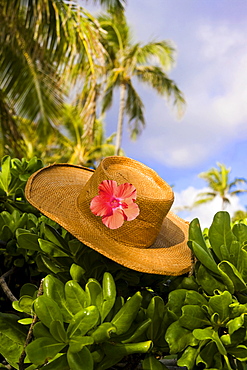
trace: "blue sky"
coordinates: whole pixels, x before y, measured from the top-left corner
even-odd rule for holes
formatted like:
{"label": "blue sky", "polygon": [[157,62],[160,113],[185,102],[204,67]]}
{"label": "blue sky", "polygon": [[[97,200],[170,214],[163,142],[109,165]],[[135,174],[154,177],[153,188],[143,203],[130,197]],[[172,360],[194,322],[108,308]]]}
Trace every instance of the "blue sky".
{"label": "blue sky", "polygon": [[[128,136],[128,130],[126,124],[123,145],[126,155],[142,162],[156,170],[162,178],[173,185],[176,199],[175,206],[191,205],[198,191],[205,191],[205,182],[197,176],[200,172],[206,171],[220,162],[232,168],[231,177],[247,177],[246,161],[247,127],[247,0],[129,0],[126,9],[127,18],[132,28],[134,40],[146,42],[156,39],[172,40],[177,50],[176,64],[169,74],[184,93],[187,103],[186,112],[181,120],[177,120],[175,111],[166,101],[149,88],[140,85],[136,87],[144,102],[145,108],[146,127],[136,142],[131,142]],[[190,212],[183,212],[179,214],[189,220],[198,216],[203,226],[207,226],[216,211],[220,209],[220,204],[217,200],[207,206],[197,208]],[[114,107],[106,117],[107,135],[115,131],[117,120],[117,106],[118,100],[116,95]],[[227,210],[231,213],[247,205],[247,195],[232,200],[232,206]]]}

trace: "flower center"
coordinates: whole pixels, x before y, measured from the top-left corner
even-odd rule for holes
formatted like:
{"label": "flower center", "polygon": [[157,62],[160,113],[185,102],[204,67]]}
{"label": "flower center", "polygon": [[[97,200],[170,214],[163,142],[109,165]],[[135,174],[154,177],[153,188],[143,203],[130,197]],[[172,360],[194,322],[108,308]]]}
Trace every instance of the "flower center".
{"label": "flower center", "polygon": [[112,208],[116,208],[120,206],[121,204],[121,203],[118,199],[114,198],[110,201],[110,205]]}
{"label": "flower center", "polygon": [[117,198],[113,198],[109,203],[111,207],[115,209],[116,208],[125,209],[123,208],[128,208],[128,205],[124,202]]}

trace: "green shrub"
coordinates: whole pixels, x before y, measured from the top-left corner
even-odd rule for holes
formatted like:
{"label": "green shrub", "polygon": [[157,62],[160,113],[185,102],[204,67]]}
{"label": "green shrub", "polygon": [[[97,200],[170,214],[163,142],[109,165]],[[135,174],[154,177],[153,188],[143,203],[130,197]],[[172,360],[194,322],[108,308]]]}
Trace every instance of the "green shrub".
{"label": "green shrub", "polygon": [[167,307],[168,311],[173,315],[174,321],[167,329],[165,337],[169,345],[171,353],[178,355],[178,364],[186,367],[190,370],[203,368],[210,369],[246,369],[247,351],[247,261],[247,226],[242,223],[237,223],[232,226],[230,222],[230,215],[226,212],[218,212],[215,216],[211,227],[202,234],[198,219],[193,220],[190,225],[189,238],[189,245],[197,259],[195,266],[194,276],[196,285],[194,289],[185,289],[181,286],[169,293]]}
{"label": "green shrub", "polygon": [[[247,370],[247,226],[245,221],[231,225],[229,213],[225,212],[217,213],[210,228],[202,231],[197,218],[190,223],[188,244],[196,259],[192,276],[171,277],[145,274],[128,269],[110,260],[84,245],[56,223],[41,214],[26,202],[23,190],[28,177],[43,165],[36,157],[29,162],[3,157],[0,176],[0,261],[1,283],[6,282],[0,302],[0,355],[14,369],[75,370],[84,368],[90,370],[116,369],[127,363],[130,369],[136,369],[140,361],[144,370],[159,370],[167,368],[158,359],[167,356],[175,358],[179,366],[186,366],[188,370],[206,369],[213,370]],[[19,299],[13,298],[10,293]]]}

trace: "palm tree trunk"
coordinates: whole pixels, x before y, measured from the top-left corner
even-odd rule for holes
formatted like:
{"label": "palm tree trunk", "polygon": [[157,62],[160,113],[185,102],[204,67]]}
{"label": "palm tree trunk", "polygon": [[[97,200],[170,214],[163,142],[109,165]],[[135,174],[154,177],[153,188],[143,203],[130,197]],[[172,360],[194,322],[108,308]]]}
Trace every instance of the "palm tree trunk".
{"label": "palm tree trunk", "polygon": [[126,90],[126,86],[125,84],[121,84],[120,87],[120,102],[119,109],[118,122],[116,138],[115,153],[115,155],[119,155],[120,153],[122,138],[123,127],[123,123],[125,104]]}

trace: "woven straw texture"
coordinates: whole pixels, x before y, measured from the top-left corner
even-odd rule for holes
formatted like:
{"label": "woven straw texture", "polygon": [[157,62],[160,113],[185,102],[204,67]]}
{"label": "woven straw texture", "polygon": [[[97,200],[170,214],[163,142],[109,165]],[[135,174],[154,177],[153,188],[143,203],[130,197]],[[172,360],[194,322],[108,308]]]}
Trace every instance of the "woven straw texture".
{"label": "woven straw texture", "polygon": [[[65,164],[57,164],[46,167],[33,174],[28,181],[25,192],[27,200],[44,214],[61,225],[73,235],[88,246],[109,258],[129,268],[142,272],[166,275],[179,275],[189,271],[191,264],[191,252],[187,246],[188,232],[188,223],[177,216],[170,211],[173,200],[173,192],[169,185],[157,175],[157,173],[148,167],[127,157],[106,157],[95,171],[84,167]],[[106,227],[102,222],[101,217],[95,216],[90,209],[90,202],[98,193],[98,185],[104,180],[115,180],[119,185],[127,182],[133,184],[137,190],[137,197],[136,201],[140,210],[140,214],[135,220],[126,222],[118,229],[113,230]]]}

